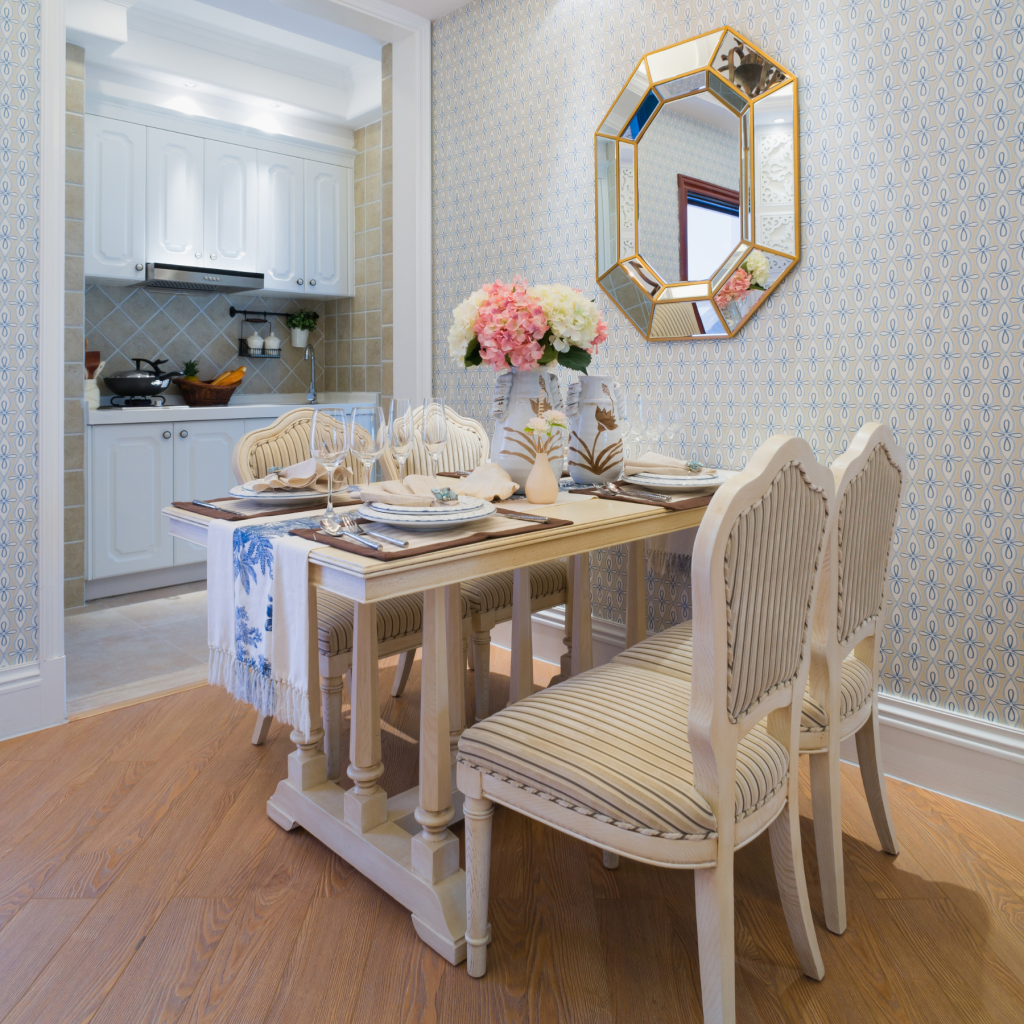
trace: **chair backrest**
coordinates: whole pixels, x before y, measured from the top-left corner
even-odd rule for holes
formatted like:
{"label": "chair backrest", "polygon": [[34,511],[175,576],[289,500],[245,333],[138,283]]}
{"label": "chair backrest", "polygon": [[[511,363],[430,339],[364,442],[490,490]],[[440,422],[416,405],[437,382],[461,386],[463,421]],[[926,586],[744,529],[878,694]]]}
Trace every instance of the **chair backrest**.
{"label": "chair backrest", "polygon": [[698,789],[717,807],[721,800],[731,805],[731,782],[736,746],[740,737],[772,711],[786,708],[785,722],[779,726],[777,738],[789,748],[794,769],[799,749],[799,710],[808,676],[810,630],[822,560],[835,503],[832,473],[817,462],[808,443],[796,437],[775,436],[760,447],[743,471],[720,486],[709,506],[696,536],[692,562],[693,600],[693,675],[689,732]]}
{"label": "chair backrest", "polygon": [[[242,483],[265,476],[272,467],[283,467],[297,464],[310,458],[310,432],[314,408],[301,408],[289,411],[268,426],[245,434],[235,446],[232,459],[235,478]],[[363,464],[352,455],[347,455],[344,464],[351,473],[351,483],[365,483],[368,479],[368,474]],[[358,430],[365,429],[357,425]]]}
{"label": "chair backrest", "polygon": [[881,612],[903,482],[904,456],[887,425],[875,422],[863,425],[845,451],[832,465],[838,505],[838,513],[833,535],[836,557],[831,560],[835,573],[835,631],[839,646],[846,647],[873,631]]}
{"label": "chair backrest", "polygon": [[[482,424],[471,418],[459,415],[446,406],[446,416],[448,427],[448,441],[438,458],[440,471],[472,470],[487,460],[490,439]],[[402,471],[403,476],[414,474],[431,474],[432,463],[422,443],[421,435],[422,423],[422,406],[412,410],[416,434],[415,443]],[[381,468],[386,479],[398,479],[399,467],[389,449],[381,459]]]}

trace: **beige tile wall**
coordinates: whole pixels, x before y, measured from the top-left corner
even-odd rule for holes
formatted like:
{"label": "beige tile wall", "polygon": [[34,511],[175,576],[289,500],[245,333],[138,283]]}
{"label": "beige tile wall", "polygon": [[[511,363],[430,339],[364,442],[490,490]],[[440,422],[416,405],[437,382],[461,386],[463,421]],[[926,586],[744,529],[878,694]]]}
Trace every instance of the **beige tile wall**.
{"label": "beige tile wall", "polygon": [[82,401],[84,373],[84,224],[83,216],[84,124],[84,48],[67,43],[66,49],[66,168],[65,279],[65,540],[64,549],[65,607],[78,607],[83,604],[85,511],[84,504],[84,423]]}

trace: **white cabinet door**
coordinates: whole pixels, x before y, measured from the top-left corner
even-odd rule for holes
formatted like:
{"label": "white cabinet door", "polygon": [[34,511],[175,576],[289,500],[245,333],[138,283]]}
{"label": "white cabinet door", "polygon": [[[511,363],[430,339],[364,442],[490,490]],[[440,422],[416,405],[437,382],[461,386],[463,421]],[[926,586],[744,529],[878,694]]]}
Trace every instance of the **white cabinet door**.
{"label": "white cabinet door", "polygon": [[91,511],[91,579],[169,567],[173,561],[172,539],[160,511],[173,500],[173,446],[170,422],[151,424],[105,425],[92,427],[90,495]]}
{"label": "white cabinet door", "polygon": [[348,296],[354,294],[354,236],[353,231],[354,209],[353,174],[352,169],[305,160],[305,251],[306,293],[331,296]]}
{"label": "white cabinet door", "polygon": [[[244,420],[231,420],[182,422],[173,424],[174,470],[174,501],[206,500],[227,496],[235,483],[231,462],[234,447],[244,434]],[[174,565],[206,561],[206,549],[175,538],[174,543]]]}
{"label": "white cabinet door", "polygon": [[145,280],[146,241],[145,237],[146,209],[146,130],[144,126],[93,115],[85,115],[84,183],[84,272],[86,276],[133,282]]}
{"label": "white cabinet door", "polygon": [[151,262],[188,266],[204,266],[204,139],[147,127],[147,259]]}
{"label": "white cabinet door", "polygon": [[207,265],[219,269],[249,272],[257,270],[257,172],[258,162],[256,150],[205,139],[204,171],[205,181],[205,248]]}
{"label": "white cabinet door", "polygon": [[301,294],[305,292],[304,211],[304,160],[260,151],[258,161],[258,258],[256,270],[264,273],[264,290],[292,294]]}
{"label": "white cabinet door", "polygon": [[244,420],[246,434],[250,433],[258,429],[262,429],[271,425],[276,421],[277,417],[262,417],[258,418],[248,418]]}

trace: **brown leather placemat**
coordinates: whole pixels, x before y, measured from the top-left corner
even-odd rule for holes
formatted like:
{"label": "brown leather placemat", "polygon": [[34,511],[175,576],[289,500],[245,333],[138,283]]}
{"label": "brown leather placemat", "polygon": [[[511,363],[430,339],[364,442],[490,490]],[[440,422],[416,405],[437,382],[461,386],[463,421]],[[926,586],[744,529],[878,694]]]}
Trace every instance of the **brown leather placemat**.
{"label": "brown leather placemat", "polygon": [[[340,537],[333,537],[319,531],[304,529],[293,529],[290,534],[317,543],[322,543],[347,552],[383,561],[397,560],[445,549],[463,546],[495,538],[501,538],[536,532],[568,525],[572,525],[572,521],[552,519],[547,523],[527,523],[499,532],[478,532],[431,544],[427,544],[408,549],[397,548],[377,551]],[[360,523],[370,521],[359,519]],[[371,536],[370,540],[378,540]],[[374,523],[379,527],[381,523]]]}
{"label": "brown leather placemat", "polygon": [[[222,510],[215,510],[195,505],[191,502],[172,501],[173,507],[194,513],[208,518],[232,521],[242,521],[255,518],[263,518],[324,509],[326,505],[326,494],[324,500],[316,503],[297,506],[293,505],[277,509],[270,509],[256,513],[248,514],[243,514]],[[233,497],[209,499],[213,502],[239,500]]]}
{"label": "brown leather placemat", "polygon": [[671,511],[680,511],[708,505],[714,494],[704,494],[667,501],[663,503],[639,497],[628,496],[624,494],[613,494],[593,488],[575,488],[572,493],[582,493],[593,494],[601,498],[642,504],[653,507],[664,508]]}

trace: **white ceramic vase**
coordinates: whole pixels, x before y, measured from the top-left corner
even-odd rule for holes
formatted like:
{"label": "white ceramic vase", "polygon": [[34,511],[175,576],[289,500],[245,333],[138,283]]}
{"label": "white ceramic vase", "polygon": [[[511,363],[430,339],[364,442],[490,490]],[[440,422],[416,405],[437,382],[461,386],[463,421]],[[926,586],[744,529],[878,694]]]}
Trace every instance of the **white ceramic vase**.
{"label": "white ceramic vase", "polygon": [[502,467],[517,484],[520,491],[524,489],[539,448],[546,453],[556,481],[561,477],[564,463],[564,430],[554,429],[550,437],[536,437],[523,429],[529,420],[549,409],[563,410],[561,391],[556,375],[549,371],[539,370],[509,371],[500,375],[495,384],[494,401],[495,426],[491,447],[491,461]]}
{"label": "white ceramic vase", "polygon": [[585,375],[571,385],[567,401],[569,424],[569,446],[568,471],[575,483],[582,484],[594,484],[618,480],[622,475],[624,459],[622,434],[623,408],[623,397],[620,386],[609,377]]}
{"label": "white ceramic vase", "polygon": [[291,344],[297,348],[305,348],[308,343],[309,330],[303,330],[291,328]]}

